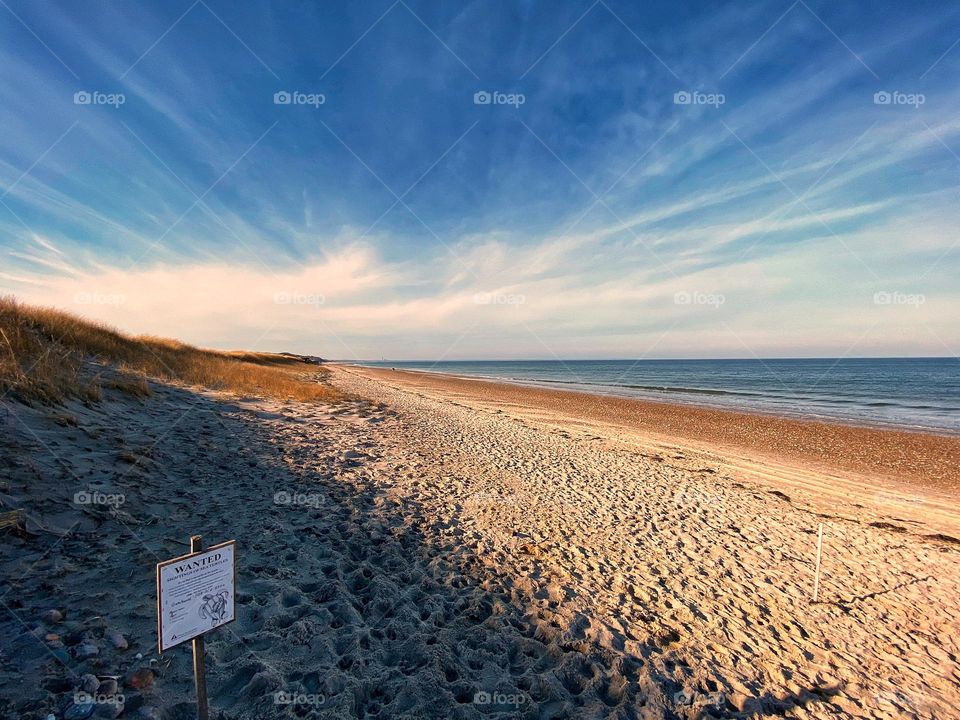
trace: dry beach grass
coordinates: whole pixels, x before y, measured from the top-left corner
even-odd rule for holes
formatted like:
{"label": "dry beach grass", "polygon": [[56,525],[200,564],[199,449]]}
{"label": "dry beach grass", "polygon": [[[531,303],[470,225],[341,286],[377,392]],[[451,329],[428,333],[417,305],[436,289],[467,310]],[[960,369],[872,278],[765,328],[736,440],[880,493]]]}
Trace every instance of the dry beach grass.
{"label": "dry beach grass", "polygon": [[197,348],[174,340],[149,336],[129,336],[105,325],[89,321],[60,310],[23,305],[11,297],[1,297],[0,306],[0,393],[9,391],[24,400],[61,401],[69,397],[96,399],[100,393],[100,377],[85,366],[91,362],[108,364],[121,371],[123,377],[110,380],[116,387],[140,396],[148,391],[145,376],[230,392],[291,399],[329,401],[338,398],[334,390],[316,380],[326,371],[315,366],[307,366],[295,357],[266,353],[217,351]]}

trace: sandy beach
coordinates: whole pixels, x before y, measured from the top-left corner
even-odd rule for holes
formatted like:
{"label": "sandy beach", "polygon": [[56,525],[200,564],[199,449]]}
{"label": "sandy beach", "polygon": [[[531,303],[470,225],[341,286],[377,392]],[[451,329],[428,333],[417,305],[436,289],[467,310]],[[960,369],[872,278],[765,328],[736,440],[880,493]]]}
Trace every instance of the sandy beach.
{"label": "sandy beach", "polygon": [[759,720],[960,720],[960,82],[960,2],[516,0],[506,2],[199,0],[0,0],[3,119],[0,162],[0,720]]}
{"label": "sandy beach", "polygon": [[730,470],[739,470],[813,492],[819,500],[860,502],[880,506],[889,515],[910,516],[920,527],[937,528],[949,533],[958,527],[957,499],[960,495],[960,436],[883,429],[831,422],[802,421],[774,415],[740,412],[535,387],[441,374],[352,367],[343,367],[344,372],[357,373],[399,389],[467,402],[477,409],[501,409],[522,418],[562,428],[592,429],[650,450],[679,446],[704,452]]}
{"label": "sandy beach", "polygon": [[[331,404],[242,398],[151,381],[150,398],[106,389],[99,404],[71,400],[61,407],[2,402],[3,505],[25,515],[24,531],[4,533],[0,713],[5,717],[60,718],[85,682],[105,701],[94,704],[97,716],[189,719],[194,711],[189,648],[156,654],[154,565],[184,552],[189,535],[202,534],[207,543],[238,540],[237,621],[207,636],[208,682],[214,718],[443,718],[956,717],[960,691],[957,439],[615,400],[413,373],[331,366],[331,383],[352,398]],[[824,524],[820,602],[812,603],[817,527]]]}

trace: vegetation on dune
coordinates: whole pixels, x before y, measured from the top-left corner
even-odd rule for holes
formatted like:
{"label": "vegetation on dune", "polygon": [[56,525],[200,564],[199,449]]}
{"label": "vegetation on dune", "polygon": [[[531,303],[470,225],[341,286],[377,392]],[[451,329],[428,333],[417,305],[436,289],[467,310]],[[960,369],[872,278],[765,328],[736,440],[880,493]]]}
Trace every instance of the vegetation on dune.
{"label": "vegetation on dune", "polygon": [[[70,397],[99,400],[101,387],[111,387],[135,396],[150,395],[147,378],[236,393],[285,399],[331,401],[340,399],[341,394],[325,382],[330,371],[295,357],[269,353],[215,351],[198,348],[174,340],[149,336],[129,336],[104,324],[93,322],[59,310],[25,305],[10,297],[0,297],[0,393],[14,396],[24,401],[61,402]],[[122,377],[101,380],[98,368],[114,367]]]}

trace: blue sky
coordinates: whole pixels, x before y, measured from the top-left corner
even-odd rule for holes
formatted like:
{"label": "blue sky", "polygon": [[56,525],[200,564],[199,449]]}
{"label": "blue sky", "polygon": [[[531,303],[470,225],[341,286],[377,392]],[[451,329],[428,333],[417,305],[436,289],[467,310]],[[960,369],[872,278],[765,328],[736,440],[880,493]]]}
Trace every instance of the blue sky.
{"label": "blue sky", "polygon": [[128,330],[176,336],[201,345],[295,351],[354,358],[708,357],[955,355],[960,347],[958,302],[960,158],[960,7],[942,3],[639,3],[611,0],[555,2],[192,2],[24,2],[0,2],[0,246],[0,291],[102,319]]}

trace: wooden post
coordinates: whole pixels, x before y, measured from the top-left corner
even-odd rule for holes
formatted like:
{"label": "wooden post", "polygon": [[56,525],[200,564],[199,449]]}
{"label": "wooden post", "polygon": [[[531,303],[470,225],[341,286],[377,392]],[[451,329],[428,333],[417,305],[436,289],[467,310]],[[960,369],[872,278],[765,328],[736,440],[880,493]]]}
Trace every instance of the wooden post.
{"label": "wooden post", "polygon": [[[204,659],[204,640],[202,634],[192,640],[193,660],[193,665],[198,708],[197,713],[198,720],[208,720],[208,706]],[[190,552],[199,552],[203,549],[202,536],[196,535],[190,538]]]}
{"label": "wooden post", "polygon": [[813,598],[814,603],[818,602],[819,588],[822,547],[823,529],[823,523],[819,523],[818,538],[816,558],[815,579]]}

